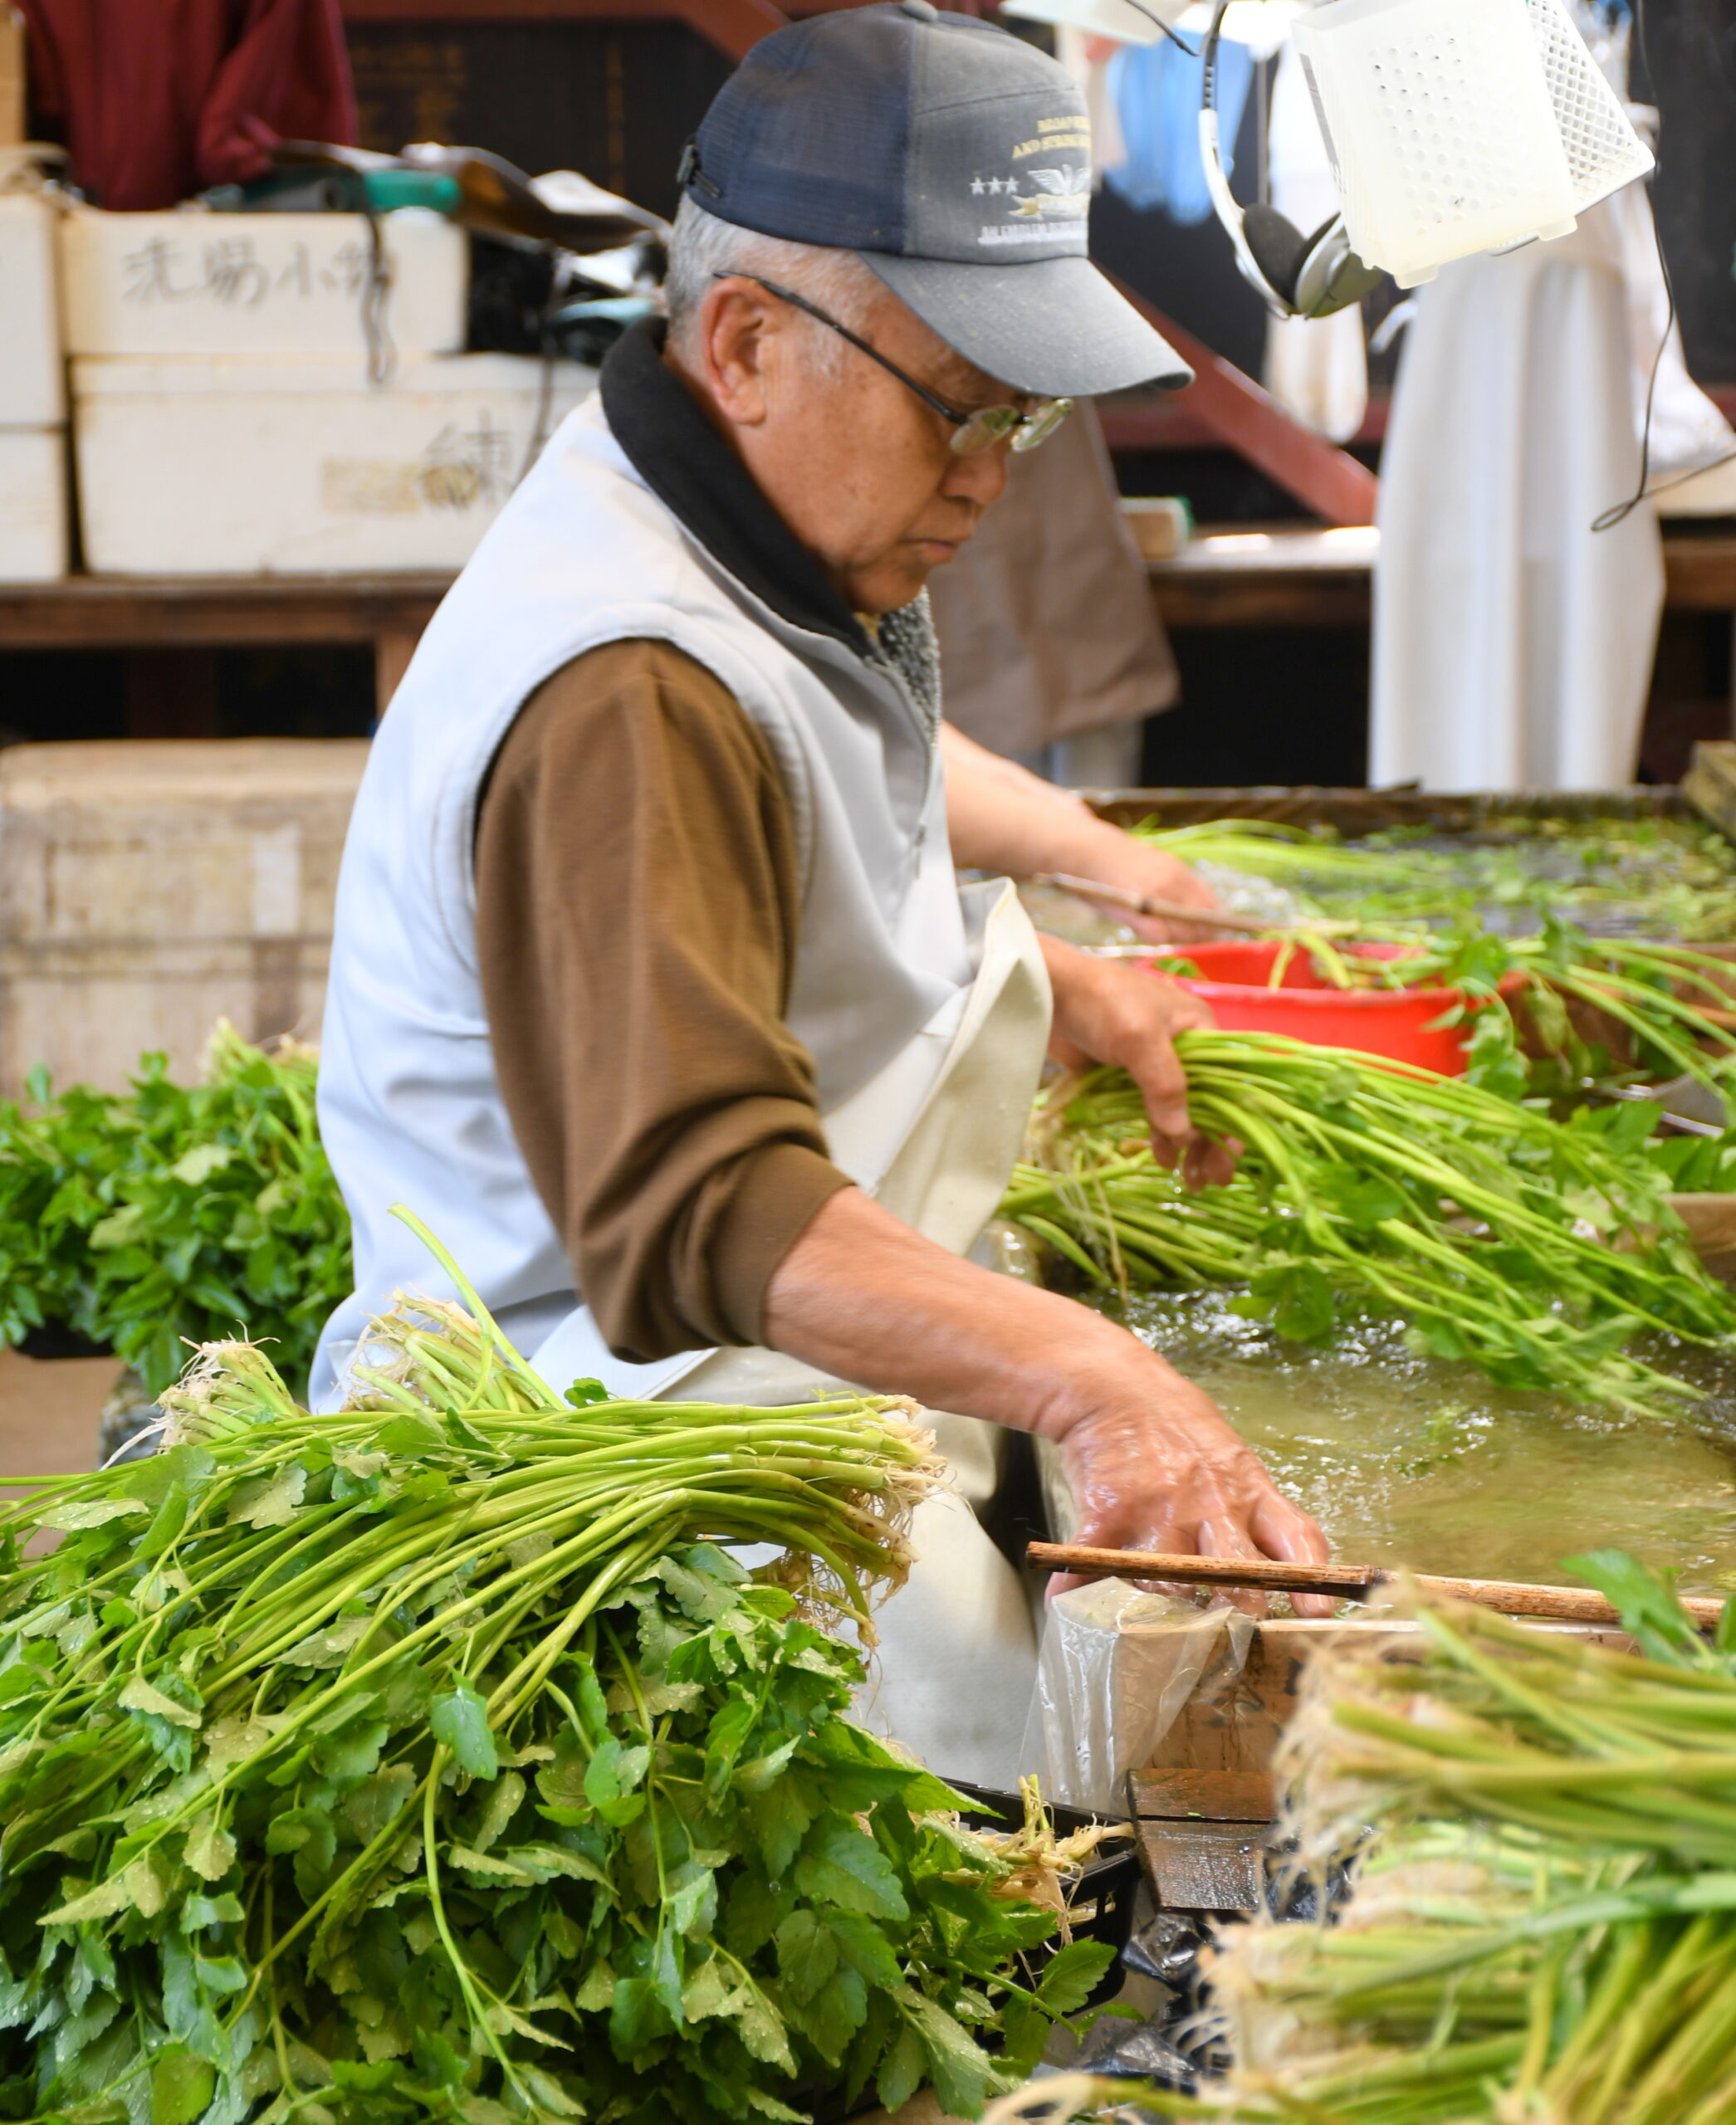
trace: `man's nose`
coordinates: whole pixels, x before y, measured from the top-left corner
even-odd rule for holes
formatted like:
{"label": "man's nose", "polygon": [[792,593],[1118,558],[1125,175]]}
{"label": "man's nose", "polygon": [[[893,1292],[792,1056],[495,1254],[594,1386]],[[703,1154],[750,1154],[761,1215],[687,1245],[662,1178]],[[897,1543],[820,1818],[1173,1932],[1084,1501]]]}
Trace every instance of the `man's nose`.
{"label": "man's nose", "polygon": [[1004,441],[986,450],[966,456],[952,453],[952,462],[941,483],[940,492],[943,496],[969,501],[980,509],[985,508],[1000,498],[1006,486],[1010,443]]}

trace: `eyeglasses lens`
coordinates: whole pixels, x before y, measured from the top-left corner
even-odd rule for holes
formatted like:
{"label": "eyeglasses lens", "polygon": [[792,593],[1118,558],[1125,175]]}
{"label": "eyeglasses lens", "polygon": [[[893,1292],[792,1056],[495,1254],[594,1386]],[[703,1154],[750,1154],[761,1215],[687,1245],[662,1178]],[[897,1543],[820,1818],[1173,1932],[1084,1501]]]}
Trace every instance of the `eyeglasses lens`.
{"label": "eyeglasses lens", "polygon": [[1012,447],[1015,452],[1023,452],[1035,449],[1049,438],[1074,409],[1074,401],[1064,398],[1054,400],[1038,408],[1023,423],[1014,437]]}
{"label": "eyeglasses lens", "polygon": [[1041,403],[1029,414],[1021,414],[1016,408],[1006,406],[980,409],[956,429],[951,442],[955,453],[967,456],[980,453],[1010,438],[1013,450],[1021,452],[1035,448],[1049,437],[1073,409],[1073,400],[1059,399]]}
{"label": "eyeglasses lens", "polygon": [[979,409],[954,431],[951,447],[956,454],[969,456],[984,452],[1006,439],[1021,423],[1022,418],[1015,408],[1000,407]]}

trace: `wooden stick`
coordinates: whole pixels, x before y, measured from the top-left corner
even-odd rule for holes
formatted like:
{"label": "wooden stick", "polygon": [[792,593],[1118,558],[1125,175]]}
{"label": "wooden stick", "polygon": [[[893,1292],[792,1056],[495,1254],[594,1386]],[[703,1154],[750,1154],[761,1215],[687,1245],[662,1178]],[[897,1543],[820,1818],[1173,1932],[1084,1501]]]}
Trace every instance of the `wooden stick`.
{"label": "wooden stick", "polygon": [[[1192,1585],[1234,1586],[1286,1592],[1317,1592],[1359,1600],[1399,1580],[1398,1571],[1344,1564],[1314,1566],[1261,1560],[1230,1559],[1034,1542],[1028,1545],[1025,1561],[1035,1569],[1092,1576],[1114,1575]],[[1588,1590],[1413,1574],[1410,1579],[1423,1592],[1460,1600],[1504,1614],[1619,1625],[1620,1612],[1604,1597]],[[1715,1629],[1724,1605],[1719,1600],[1682,1597],[1682,1605],[1701,1629]]]}
{"label": "wooden stick", "polygon": [[1152,917],[1232,931],[1244,935],[1268,936],[1284,927],[1205,911],[1186,905],[1066,874],[1046,873],[1034,875],[1028,882],[1053,887],[1084,899]]}

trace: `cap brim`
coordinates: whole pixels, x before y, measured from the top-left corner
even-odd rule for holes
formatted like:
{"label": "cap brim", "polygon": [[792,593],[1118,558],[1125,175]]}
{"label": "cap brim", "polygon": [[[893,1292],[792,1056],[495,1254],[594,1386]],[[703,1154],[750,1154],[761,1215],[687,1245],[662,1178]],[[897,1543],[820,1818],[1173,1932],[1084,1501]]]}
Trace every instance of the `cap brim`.
{"label": "cap brim", "polygon": [[857,253],[911,310],[955,349],[981,370],[1016,390],[1042,397],[1088,398],[1147,384],[1179,389],[1194,379],[1189,367],[1086,256],[1069,256],[1017,264],[950,262],[863,252]]}

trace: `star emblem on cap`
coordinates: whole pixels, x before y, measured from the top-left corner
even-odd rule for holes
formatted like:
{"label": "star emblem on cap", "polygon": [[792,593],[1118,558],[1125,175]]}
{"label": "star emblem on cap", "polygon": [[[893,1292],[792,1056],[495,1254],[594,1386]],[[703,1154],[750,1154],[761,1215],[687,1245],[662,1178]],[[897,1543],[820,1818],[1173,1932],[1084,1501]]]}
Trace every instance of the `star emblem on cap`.
{"label": "star emblem on cap", "polygon": [[989,188],[979,175],[972,182],[971,188],[973,196],[981,197]]}

